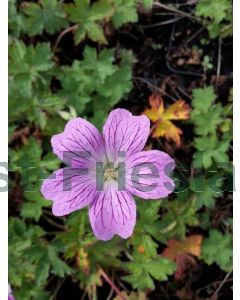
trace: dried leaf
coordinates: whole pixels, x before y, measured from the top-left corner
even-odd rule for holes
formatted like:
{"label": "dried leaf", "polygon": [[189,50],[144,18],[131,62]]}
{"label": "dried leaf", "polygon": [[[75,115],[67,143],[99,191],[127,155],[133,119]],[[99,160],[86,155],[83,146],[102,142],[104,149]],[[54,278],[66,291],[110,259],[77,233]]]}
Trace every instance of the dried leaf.
{"label": "dried leaf", "polygon": [[169,240],[167,244],[168,247],[164,250],[162,255],[170,259],[175,261],[177,256],[177,255],[184,254],[191,254],[198,257],[200,256],[202,239],[203,239],[202,235],[191,235],[186,238],[186,239],[181,241],[174,239]]}
{"label": "dried leaf", "polygon": [[167,244],[169,246],[163,251],[162,255],[176,262],[176,270],[174,275],[176,280],[182,280],[185,276],[186,272],[190,269],[192,269],[196,262],[194,258],[191,255],[198,257],[200,256],[202,240],[203,239],[202,235],[190,235],[192,236],[188,236],[185,240],[181,241],[173,239],[169,240]]}
{"label": "dried leaf", "polygon": [[157,109],[160,113],[161,115],[164,111],[164,105],[162,97],[157,94],[152,94],[149,98],[149,105],[150,105],[152,109]]}
{"label": "dried leaf", "polygon": [[80,248],[78,251],[77,256],[77,264],[78,266],[86,275],[89,274],[90,270],[90,268],[88,254],[89,253],[85,252],[84,248]]}
{"label": "dried leaf", "polygon": [[184,100],[179,100],[174,103],[174,104],[167,108],[165,112],[164,113],[164,118],[171,120],[185,120],[189,118],[190,108],[191,107],[187,104],[186,104]]}
{"label": "dried leaf", "polygon": [[172,120],[185,120],[189,118],[189,114],[191,109],[189,105],[183,100],[179,100],[177,101],[166,109],[164,107],[164,102],[161,96],[157,95],[158,94],[154,94],[149,97],[149,104],[151,108],[144,111],[144,113],[154,124],[152,128],[152,138],[164,137],[168,140],[173,140],[179,147],[180,143],[180,136],[182,133],[181,129],[176,126],[172,123]]}
{"label": "dried leaf", "polygon": [[192,270],[196,262],[194,258],[188,254],[178,254],[176,258],[176,270],[174,274],[174,276],[176,280],[180,280],[184,279],[185,276],[188,270]]}
{"label": "dried leaf", "polygon": [[161,121],[156,127],[152,135],[153,138],[157,138],[163,136],[167,139],[169,140],[173,140],[177,145],[180,145],[180,135],[182,134],[182,130],[176,126],[170,121],[166,120],[167,121]]}

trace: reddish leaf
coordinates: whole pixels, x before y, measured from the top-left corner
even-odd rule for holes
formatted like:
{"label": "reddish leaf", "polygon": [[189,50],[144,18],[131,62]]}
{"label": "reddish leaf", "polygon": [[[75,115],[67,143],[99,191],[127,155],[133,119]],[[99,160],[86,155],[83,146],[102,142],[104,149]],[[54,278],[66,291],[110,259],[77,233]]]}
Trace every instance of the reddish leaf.
{"label": "reddish leaf", "polygon": [[175,280],[179,280],[183,279],[187,270],[195,265],[195,260],[192,256],[200,257],[202,239],[203,239],[202,235],[191,235],[186,238],[186,239],[181,241],[173,239],[169,240],[167,244],[168,247],[163,251],[162,255],[176,262],[177,268],[176,266],[175,276]]}

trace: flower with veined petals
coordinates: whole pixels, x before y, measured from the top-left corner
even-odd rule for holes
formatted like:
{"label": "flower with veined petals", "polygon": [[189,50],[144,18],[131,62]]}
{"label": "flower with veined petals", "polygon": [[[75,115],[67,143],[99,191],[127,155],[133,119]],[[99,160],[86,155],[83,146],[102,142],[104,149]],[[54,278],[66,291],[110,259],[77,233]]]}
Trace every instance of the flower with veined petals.
{"label": "flower with veined petals", "polygon": [[[52,211],[55,216],[63,216],[89,205],[89,216],[92,229],[97,238],[104,240],[109,240],[115,235],[127,238],[132,235],[136,220],[136,206],[132,194],[145,199],[157,199],[166,197],[174,188],[173,180],[167,175],[174,167],[174,162],[166,153],[156,150],[142,151],[149,135],[150,129],[149,119],[145,116],[134,116],[125,109],[115,109],[110,114],[104,126],[102,136],[91,123],[81,118],[71,119],[66,126],[64,132],[53,136],[51,140],[53,151],[60,159],[68,163],[68,167],[56,171],[49,178],[44,180],[41,190],[44,197],[53,201]],[[99,180],[102,184],[99,189]],[[101,174],[97,171],[100,167]]]}

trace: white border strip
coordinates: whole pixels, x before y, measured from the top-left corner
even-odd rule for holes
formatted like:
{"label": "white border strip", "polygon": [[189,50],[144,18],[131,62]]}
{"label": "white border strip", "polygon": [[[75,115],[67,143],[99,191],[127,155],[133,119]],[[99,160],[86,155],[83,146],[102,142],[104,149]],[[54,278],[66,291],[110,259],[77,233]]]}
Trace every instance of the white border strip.
{"label": "white border strip", "polygon": [[[0,1],[0,18],[1,22],[0,31],[1,48],[0,53],[0,71],[1,69],[0,86],[1,97],[0,118],[1,123],[0,126],[0,162],[8,162],[8,147],[7,149],[8,141],[8,100],[7,102],[8,96],[8,0]],[[7,299],[8,295],[8,196],[6,192],[0,194],[0,231],[1,229],[0,238],[1,242],[0,263],[1,269],[0,273],[1,291],[1,299]],[[6,184],[2,185],[1,181],[1,187]]]}

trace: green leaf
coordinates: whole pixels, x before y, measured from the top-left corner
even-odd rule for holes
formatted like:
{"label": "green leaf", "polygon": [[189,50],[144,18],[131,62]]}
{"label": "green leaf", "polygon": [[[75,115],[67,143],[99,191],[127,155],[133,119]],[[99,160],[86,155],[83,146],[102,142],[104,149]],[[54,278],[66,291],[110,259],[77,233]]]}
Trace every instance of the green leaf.
{"label": "green leaf", "polygon": [[110,108],[116,104],[131,90],[132,84],[131,79],[132,71],[131,66],[134,60],[133,55],[129,52],[122,52],[120,56],[120,63],[118,66],[115,62],[114,53],[112,49],[105,49],[98,54],[95,49],[89,47],[85,47],[82,60],[75,60],[71,66],[63,66],[58,76],[61,82],[62,89],[59,93],[60,96],[66,98],[69,104],[75,108],[78,114],[83,113],[88,103],[92,100],[92,105],[91,107],[94,114],[92,121],[95,125],[100,127],[104,121]]}
{"label": "green leaf", "polygon": [[117,66],[113,64],[115,59],[114,54],[114,50],[112,49],[106,49],[102,50],[99,54],[97,54],[95,49],[88,47],[87,46],[84,50],[84,59],[82,62],[82,66],[84,71],[87,72],[91,72],[94,77],[95,77],[97,81],[97,85],[102,85],[105,81],[107,77],[113,75],[117,69]]}
{"label": "green leaf", "polygon": [[42,151],[41,147],[34,138],[29,138],[28,143],[21,148],[17,151],[13,151],[11,157],[11,169],[20,173],[22,177],[21,180],[21,184],[24,191],[24,196],[25,200],[21,209],[21,216],[27,218],[32,218],[37,221],[38,221],[42,213],[42,208],[51,206],[51,202],[44,199],[40,193],[40,186],[42,182],[43,177],[45,178],[49,176],[49,171],[56,170],[59,166],[60,162],[59,162],[58,158],[51,153],[49,153],[42,158]]}
{"label": "green leaf", "polygon": [[45,86],[50,83],[46,76],[53,66],[52,57],[52,53],[50,48],[50,44],[46,43],[38,43],[34,48],[32,45],[28,47],[22,42],[16,40],[9,48],[9,59],[10,89],[14,92],[21,97],[26,98],[32,97],[34,90],[41,87]]}
{"label": "green leaf", "polygon": [[31,37],[38,34],[42,34],[45,29],[47,33],[52,34],[66,27],[68,23],[66,19],[66,15],[64,11],[61,3],[56,0],[40,0],[39,3],[28,3],[24,6],[23,11],[27,17],[24,23],[24,29]]}
{"label": "green leaf", "polygon": [[24,203],[21,209],[21,216],[25,218],[31,218],[35,220],[36,221],[38,221],[42,214],[42,208],[45,207],[50,207],[52,203],[43,198],[39,191],[39,187],[37,186],[35,186],[35,191],[31,192],[25,192],[24,194],[25,198],[29,201],[24,202]]}
{"label": "green leaf", "polygon": [[109,99],[110,99],[110,105],[113,106],[127,93],[131,91],[132,87],[131,75],[131,67],[129,66],[125,66],[127,67],[122,67],[117,70],[116,71],[113,75],[108,77],[105,82],[105,85],[101,86],[99,86],[98,90],[100,94]]}
{"label": "green leaf", "polygon": [[161,224],[159,220],[159,210],[162,203],[163,202],[153,200],[147,202],[141,199],[139,199],[137,207],[138,208],[139,220],[136,225],[135,230],[136,234],[133,239],[138,238],[142,239],[142,235],[146,234],[145,233],[149,234],[156,239],[156,240],[161,241],[165,238],[163,236],[160,232],[161,228]]}
{"label": "green leaf", "polygon": [[194,162],[196,168],[202,168],[202,167],[206,169],[212,166],[214,162],[217,163],[228,162],[228,157],[227,152],[231,141],[231,137],[228,137],[226,140],[223,135],[222,139],[218,138],[217,131],[218,129],[222,130],[223,126],[223,121],[226,117],[226,112],[227,108],[223,108],[220,104],[214,104],[213,102],[216,96],[215,96],[213,88],[210,86],[203,89],[195,89],[193,92],[193,99],[192,103],[194,108],[191,115],[191,118],[195,126],[195,132],[200,136],[194,139],[194,144],[197,151],[194,155]]}
{"label": "green leaf", "polygon": [[142,0],[143,4],[145,8],[149,9],[153,6],[154,0]]}
{"label": "green leaf", "polygon": [[228,162],[229,160],[227,153],[229,146],[229,141],[219,141],[215,135],[212,135],[208,137],[201,137],[195,138],[195,146],[198,151],[194,154],[195,167],[198,168],[204,167],[206,169],[212,166],[214,162],[219,163]]}
{"label": "green leaf", "polygon": [[221,21],[226,18],[228,10],[231,10],[231,1],[227,0],[199,0],[196,9],[196,15],[202,17],[208,17],[212,18],[216,23],[222,22]]}
{"label": "green leaf", "polygon": [[59,114],[63,119],[68,121],[72,119],[72,117],[70,113],[65,111],[60,111],[58,112]]}
{"label": "green leaf", "polygon": [[115,28],[118,28],[125,24],[130,22],[133,23],[138,21],[138,17],[135,0],[115,0],[114,2],[115,8],[115,12],[112,18],[112,21]]}
{"label": "green leaf", "polygon": [[[89,262],[91,263],[92,269],[97,265],[101,264],[101,266],[106,267],[121,267],[122,263],[120,259],[119,258],[121,254],[121,251],[123,251],[126,249],[124,244],[120,241],[122,240],[118,238],[113,238],[113,239],[104,243],[98,241],[89,249],[87,249],[88,256],[89,258]],[[107,260],[104,258],[108,257],[108,259]]]}
{"label": "green leaf", "polygon": [[187,230],[186,226],[195,226],[199,224],[198,219],[196,213],[197,210],[196,201],[192,195],[191,196],[188,191],[186,192],[182,192],[178,194],[177,198],[170,202],[168,200],[164,201],[162,205],[168,210],[163,216],[160,222],[161,228],[158,230],[161,232],[165,242],[169,239],[174,237],[175,238],[184,239],[186,235],[186,230]]}
{"label": "green leaf", "polygon": [[215,100],[216,96],[215,94],[212,86],[207,87],[202,89],[195,89],[193,90],[193,94],[192,105],[194,109],[193,112],[194,114],[196,110],[197,111],[205,114],[206,113],[208,112],[212,105],[214,100]]}
{"label": "green leaf", "polygon": [[217,191],[212,189],[210,181],[214,181],[214,176],[208,179],[202,175],[199,175],[190,180],[190,187],[191,191],[195,193],[194,195],[196,198],[196,206],[197,208],[201,208],[203,206],[210,207],[210,208],[214,207],[215,203],[215,198],[219,197],[222,195],[220,187],[221,187],[221,182],[216,180],[218,179],[216,178],[215,177],[216,184],[219,189],[218,193]]}
{"label": "green leaf", "polygon": [[90,16],[91,20],[97,21],[101,21],[103,19],[108,19],[112,16],[114,9],[111,3],[111,1],[105,0],[100,0],[95,2],[94,2],[91,7],[91,9],[89,13],[89,18]]}
{"label": "green leaf", "polygon": [[24,25],[24,19],[22,15],[18,13],[16,4],[16,0],[9,0],[8,3],[8,19],[9,29],[11,34],[9,37],[10,40],[12,36],[14,36],[19,37],[21,32]]}
{"label": "green leaf", "polygon": [[[208,109],[210,110],[208,110],[205,114],[204,112],[204,119],[202,113],[198,111],[194,111],[192,114],[192,119],[195,125],[195,130],[196,134],[201,135],[207,135],[211,133],[215,133],[216,130],[218,126],[222,123],[223,119],[222,115],[223,111],[222,107],[218,104],[217,104]],[[208,122],[205,121],[208,120]]]}
{"label": "green leaf", "polygon": [[156,242],[154,242],[150,235],[146,234],[140,234],[136,233],[133,237],[132,244],[136,249],[137,247],[138,251],[142,251],[144,256],[149,257],[155,257],[157,253],[157,249],[158,245]]}
{"label": "green leaf", "polygon": [[[66,120],[65,122],[60,116],[51,116],[48,120],[47,126],[45,127],[43,131],[43,135],[48,137],[48,146],[50,146],[49,144],[49,140],[51,136],[57,133],[59,133],[63,131],[66,124]],[[50,149],[49,150],[50,152]]]}
{"label": "green leaf", "polygon": [[128,275],[124,277],[124,280],[130,283],[133,287],[134,288],[139,289],[137,290],[143,291],[148,288],[149,289],[153,290],[154,288],[154,284],[153,280],[149,274],[149,273],[143,270],[142,271],[142,272],[138,274],[134,273],[133,275]]}
{"label": "green leaf", "polygon": [[40,164],[42,151],[40,146],[37,142],[32,136],[28,141],[28,144],[24,145],[21,149],[12,153],[12,157],[11,164],[12,162],[11,168],[15,171],[19,171],[20,168],[29,168],[30,166],[34,168],[37,168]]}
{"label": "green leaf", "polygon": [[114,8],[110,1],[102,0],[97,1],[90,5],[90,1],[84,0],[85,1],[75,0],[73,4],[65,4],[64,7],[65,11],[68,15],[69,20],[77,25],[77,28],[75,32],[74,39],[76,45],[80,43],[85,37],[87,37],[94,41],[99,42],[104,44],[107,43],[104,33],[103,29],[101,26],[100,22],[108,21],[114,12]]}
{"label": "green leaf", "polygon": [[167,280],[168,276],[173,274],[176,268],[174,263],[168,259],[160,256],[159,256],[154,259],[154,260],[147,262],[144,266],[144,267],[156,280],[163,281]]}
{"label": "green leaf", "polygon": [[9,257],[11,257],[9,264],[9,281],[15,286],[20,286],[30,278],[34,278],[36,265],[32,264],[28,252],[34,244],[39,243],[41,237],[43,236],[44,232],[40,227],[35,225],[27,226],[24,221],[15,217],[9,219]]}
{"label": "green leaf", "polygon": [[46,254],[45,256],[44,254],[40,260],[39,259],[38,265],[36,269],[36,282],[37,286],[41,286],[45,283],[47,279],[49,274],[50,266],[48,262]]}
{"label": "green leaf", "polygon": [[199,0],[196,9],[196,15],[203,18],[203,24],[206,25],[207,23],[207,30],[208,28],[210,38],[215,38],[219,36],[224,37],[232,35],[232,1],[226,0]]}
{"label": "green leaf", "polygon": [[215,230],[210,230],[209,237],[203,240],[201,254],[202,257],[205,262],[210,265],[214,262],[222,269],[228,272],[232,270],[232,258],[233,254],[232,245],[232,235],[230,234],[221,234],[219,231]]}
{"label": "green leaf", "polygon": [[49,300],[50,298],[50,293],[47,291],[43,290],[43,288],[38,286],[35,283],[31,282],[25,281],[19,289],[14,289],[14,296],[16,299],[31,300],[37,299],[40,300]]}
{"label": "green leaf", "polygon": [[95,23],[94,23],[90,25],[89,25],[87,29],[87,34],[88,36],[92,41],[99,42],[102,44],[107,44],[107,42],[106,38],[104,34],[103,28],[99,25]]}
{"label": "green leaf", "polygon": [[144,290],[148,288],[154,289],[154,283],[152,277],[159,281],[166,281],[168,276],[173,274],[175,270],[175,264],[171,261],[161,256],[156,256],[152,259],[146,259],[143,255],[139,254],[134,254],[133,258],[134,260],[126,264],[127,268],[131,274],[124,277],[124,280],[132,284],[134,289],[135,288],[139,290]]}
{"label": "green leaf", "polygon": [[59,258],[55,249],[55,248],[49,245],[48,248],[48,258],[50,263],[52,267],[52,272],[56,275],[57,275],[62,278],[66,275],[72,274],[71,273],[72,269],[62,260]]}

